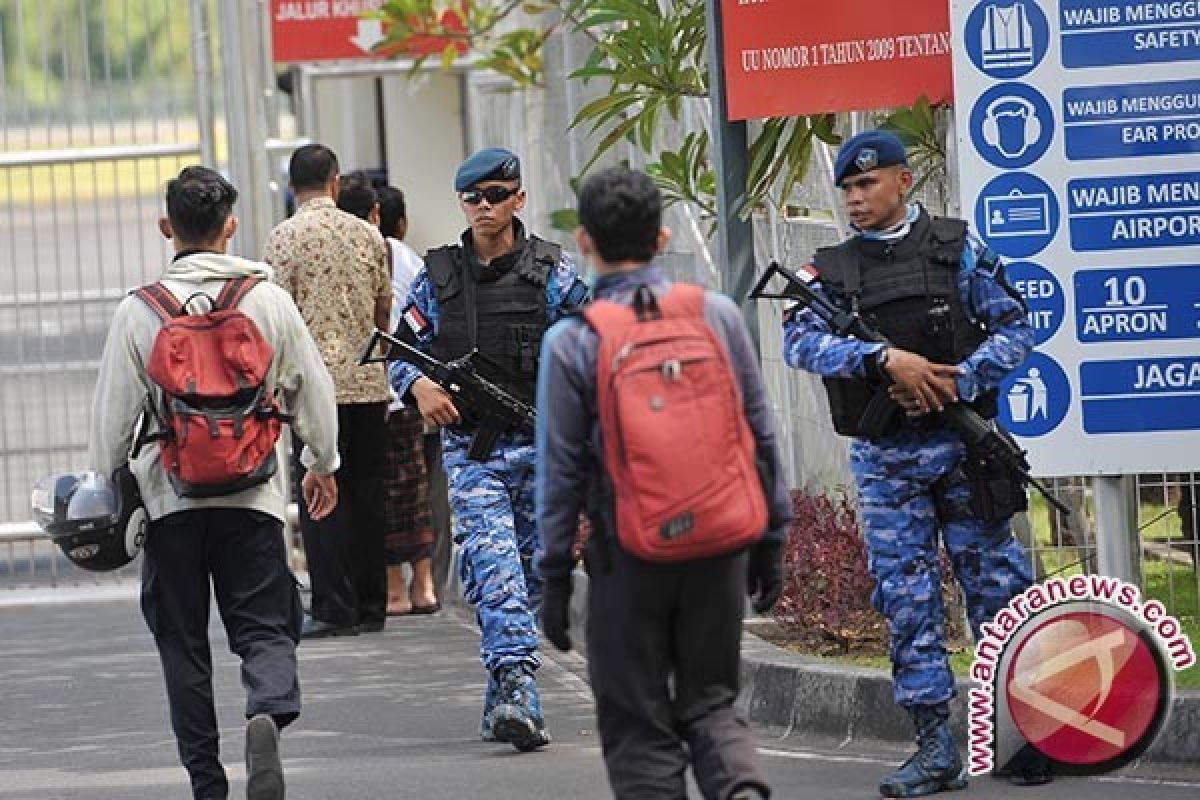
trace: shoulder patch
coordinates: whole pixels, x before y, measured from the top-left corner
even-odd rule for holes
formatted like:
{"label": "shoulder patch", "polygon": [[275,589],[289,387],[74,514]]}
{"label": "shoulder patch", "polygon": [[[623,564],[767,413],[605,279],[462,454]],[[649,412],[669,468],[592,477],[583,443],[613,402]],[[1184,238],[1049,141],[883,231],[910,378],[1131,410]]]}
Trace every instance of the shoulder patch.
{"label": "shoulder patch", "polygon": [[999,254],[989,247],[985,245],[977,254],[976,259],[976,268],[981,271],[991,276],[999,278],[1003,276],[1003,263]]}
{"label": "shoulder patch", "polygon": [[401,313],[401,318],[406,326],[413,334],[419,338],[423,338],[431,333],[431,325],[428,320],[415,304],[410,303]]}
{"label": "shoulder patch", "polygon": [[569,289],[564,296],[562,303],[564,309],[575,309],[584,305],[588,298],[590,291],[588,286],[583,280],[576,278]]}

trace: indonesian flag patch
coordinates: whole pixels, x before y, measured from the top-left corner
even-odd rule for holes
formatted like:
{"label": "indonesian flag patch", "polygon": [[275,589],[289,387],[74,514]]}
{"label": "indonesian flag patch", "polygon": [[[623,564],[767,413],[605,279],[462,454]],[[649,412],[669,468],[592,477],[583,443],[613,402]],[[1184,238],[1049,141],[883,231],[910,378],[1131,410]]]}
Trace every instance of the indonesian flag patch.
{"label": "indonesian flag patch", "polygon": [[410,304],[402,313],[402,318],[409,328],[418,337],[424,337],[431,332],[431,327],[428,321],[420,311],[414,304]]}
{"label": "indonesian flag patch", "polygon": [[806,284],[810,284],[818,279],[819,275],[814,266],[810,264],[806,264],[795,270],[795,275],[801,279]]}

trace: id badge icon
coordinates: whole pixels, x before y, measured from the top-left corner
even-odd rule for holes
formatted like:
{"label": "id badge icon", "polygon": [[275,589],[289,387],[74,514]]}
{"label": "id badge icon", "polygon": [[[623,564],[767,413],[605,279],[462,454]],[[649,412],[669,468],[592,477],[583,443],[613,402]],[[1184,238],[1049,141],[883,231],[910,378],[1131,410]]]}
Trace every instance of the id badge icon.
{"label": "id badge icon", "polygon": [[1043,193],[1035,193],[1025,194],[1015,187],[1007,195],[984,197],[985,222],[986,237],[1025,236],[1046,235],[1050,233],[1049,196]]}

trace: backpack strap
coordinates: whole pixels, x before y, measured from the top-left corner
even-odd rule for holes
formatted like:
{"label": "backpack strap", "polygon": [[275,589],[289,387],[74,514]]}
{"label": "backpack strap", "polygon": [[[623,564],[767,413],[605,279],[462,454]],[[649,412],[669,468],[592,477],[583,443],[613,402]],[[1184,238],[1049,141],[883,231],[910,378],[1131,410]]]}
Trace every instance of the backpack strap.
{"label": "backpack strap", "polygon": [[702,287],[694,284],[677,282],[672,284],[669,290],[658,302],[660,313],[665,317],[702,317],[706,290]]}
{"label": "backpack strap", "polygon": [[160,282],[156,282],[135,289],[133,293],[149,306],[159,317],[165,323],[176,317],[185,315],[186,311],[175,295]]}
{"label": "backpack strap", "polygon": [[227,281],[216,299],[213,311],[233,309],[237,307],[248,292],[256,286],[261,279],[256,277],[244,276]]}
{"label": "backpack strap", "polygon": [[619,329],[635,324],[637,320],[636,314],[630,306],[606,300],[596,300],[579,311],[587,323],[596,333],[602,339]]}
{"label": "backpack strap", "polygon": [[605,300],[594,300],[580,311],[589,325],[602,337],[609,331],[634,324],[644,318],[681,317],[703,317],[706,290],[702,286],[686,283],[673,283],[665,294],[653,300],[653,308],[638,309],[636,301],[642,291],[649,292],[648,286],[640,286],[634,295],[635,303],[627,305]]}

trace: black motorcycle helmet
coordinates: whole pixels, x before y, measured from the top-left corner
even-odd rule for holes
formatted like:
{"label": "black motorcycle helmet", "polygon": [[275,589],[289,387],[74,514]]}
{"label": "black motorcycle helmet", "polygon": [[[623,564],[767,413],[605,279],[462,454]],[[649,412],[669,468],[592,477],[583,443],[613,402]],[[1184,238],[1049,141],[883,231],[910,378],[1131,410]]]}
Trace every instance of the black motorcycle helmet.
{"label": "black motorcycle helmet", "polygon": [[34,520],[62,550],[69,560],[81,568],[93,571],[111,571],[129,564],[140,552],[145,536],[148,520],[136,482],[127,466],[121,466],[110,478],[94,471],[55,474],[43,478],[35,484],[31,498]]}

